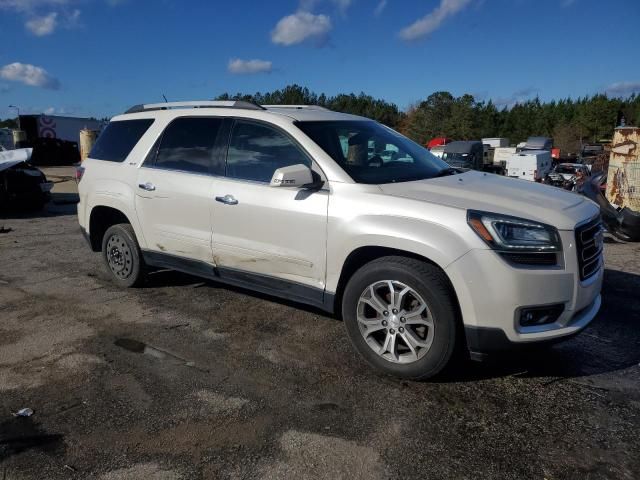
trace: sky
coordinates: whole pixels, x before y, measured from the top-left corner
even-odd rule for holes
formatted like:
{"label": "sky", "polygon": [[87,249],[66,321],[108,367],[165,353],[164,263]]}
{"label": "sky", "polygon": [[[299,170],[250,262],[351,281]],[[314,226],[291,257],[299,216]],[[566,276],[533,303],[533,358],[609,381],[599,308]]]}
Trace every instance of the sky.
{"label": "sky", "polygon": [[171,101],[213,98],[222,93],[269,91],[294,83],[328,94],[362,92],[396,103],[402,110],[441,89],[457,95],[468,93],[504,107],[537,96],[544,100],[583,96],[603,92],[611,96],[625,96],[640,91],[640,66],[637,51],[640,40],[640,0],[363,0],[0,0],[0,119],[15,115],[14,104],[23,112],[102,117],[118,114],[135,104],[163,101],[163,94]]}

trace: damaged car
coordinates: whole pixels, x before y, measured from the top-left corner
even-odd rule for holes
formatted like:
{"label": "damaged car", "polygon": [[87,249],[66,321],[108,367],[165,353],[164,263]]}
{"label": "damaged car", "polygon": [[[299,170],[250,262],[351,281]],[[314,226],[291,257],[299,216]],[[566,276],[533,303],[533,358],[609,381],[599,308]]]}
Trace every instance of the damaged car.
{"label": "damaged car", "polygon": [[590,175],[589,168],[585,165],[577,163],[560,163],[546,176],[544,183],[568,190],[575,190],[577,184],[583,179]]}
{"label": "damaged car", "polygon": [[0,149],[0,210],[17,209],[41,209],[48,202],[53,183],[49,182],[42,171],[28,163],[31,157],[32,148],[8,150]]}

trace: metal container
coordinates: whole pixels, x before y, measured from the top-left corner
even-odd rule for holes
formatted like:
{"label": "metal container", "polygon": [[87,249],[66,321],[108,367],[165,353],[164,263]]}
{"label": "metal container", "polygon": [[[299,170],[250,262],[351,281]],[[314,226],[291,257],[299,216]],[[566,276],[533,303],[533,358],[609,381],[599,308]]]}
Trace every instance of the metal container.
{"label": "metal container", "polygon": [[81,129],[80,132],[80,153],[81,161],[83,161],[88,157],[91,150],[96,140],[98,135],[98,131],[94,130],[86,129]]}
{"label": "metal container", "polygon": [[606,196],[608,201],[620,208],[626,207],[640,213],[640,128],[632,127],[621,127],[615,129],[608,170]]}
{"label": "metal container", "polygon": [[14,148],[18,148],[21,146],[21,142],[25,142],[27,139],[26,132],[23,130],[17,130],[17,129],[12,131],[13,141]]}

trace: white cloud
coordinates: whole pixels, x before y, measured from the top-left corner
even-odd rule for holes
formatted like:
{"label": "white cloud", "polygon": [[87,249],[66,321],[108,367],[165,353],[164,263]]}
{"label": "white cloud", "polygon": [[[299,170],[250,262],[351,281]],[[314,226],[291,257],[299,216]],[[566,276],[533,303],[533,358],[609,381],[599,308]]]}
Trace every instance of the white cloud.
{"label": "white cloud", "polygon": [[258,59],[247,60],[237,59],[231,59],[228,64],[228,72],[235,74],[245,74],[268,73],[272,72],[272,62]]}
{"label": "white cloud", "polygon": [[494,104],[499,108],[505,108],[511,109],[514,105],[518,103],[522,103],[527,101],[538,95],[539,91],[536,87],[531,86],[519,90],[515,92],[509,97],[501,97],[492,99]]}
{"label": "white cloud", "polygon": [[384,11],[387,5],[387,0],[380,0],[380,1],[374,10],[374,15],[377,16],[381,15],[383,11]]}
{"label": "white cloud", "polygon": [[57,26],[57,19],[58,15],[55,11],[48,14],[48,15],[37,17],[32,18],[25,23],[25,27],[34,35],[39,36],[45,36],[53,33]]}
{"label": "white cloud", "polygon": [[68,4],[70,0],[0,0],[0,9],[13,10],[23,12],[31,12],[36,9],[48,7],[49,8],[57,6],[63,6]]}
{"label": "white cloud", "polygon": [[49,115],[53,115],[56,111],[57,110],[53,107],[47,107],[43,112],[44,114]]}
{"label": "white cloud", "polygon": [[324,43],[332,26],[330,17],[321,14],[315,15],[309,12],[301,11],[285,17],[280,20],[271,34],[272,42],[280,45],[289,46],[301,43],[307,40],[314,40],[319,44]]}
{"label": "white cloud", "polygon": [[633,94],[633,93],[640,94],[640,82],[616,82],[606,87],[605,91],[608,95],[616,97],[627,97]]}
{"label": "white cloud", "polygon": [[[323,0],[299,0],[299,6],[298,11],[303,12],[310,12],[319,4],[323,3]],[[345,14],[348,9],[352,4],[354,0],[331,0],[331,4],[332,3],[339,9],[342,14]]]}
{"label": "white cloud", "polygon": [[345,14],[347,10],[351,5],[352,4],[352,0],[332,0],[333,2],[338,8],[342,14]]}
{"label": "white cloud", "polygon": [[56,90],[60,88],[60,83],[58,79],[52,76],[44,69],[30,64],[25,64],[17,62],[0,67],[0,78],[5,80],[18,82],[27,85]]}
{"label": "white cloud", "polygon": [[409,41],[418,39],[428,35],[438,29],[447,18],[454,15],[469,5],[472,0],[440,0],[440,5],[427,15],[405,28],[401,30],[400,35],[401,38]]}

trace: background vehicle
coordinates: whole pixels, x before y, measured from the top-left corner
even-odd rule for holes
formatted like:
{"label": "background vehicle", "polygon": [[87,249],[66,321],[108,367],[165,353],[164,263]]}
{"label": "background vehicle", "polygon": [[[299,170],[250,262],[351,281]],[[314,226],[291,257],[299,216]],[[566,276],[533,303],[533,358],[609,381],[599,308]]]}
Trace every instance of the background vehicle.
{"label": "background vehicle", "polygon": [[507,161],[507,174],[509,177],[522,179],[537,182],[541,182],[551,170],[552,162],[550,152],[545,150],[531,151],[523,150],[521,152],[511,155]]}
{"label": "background vehicle", "polygon": [[553,145],[553,139],[548,137],[537,137],[529,137],[526,142],[522,150],[526,151],[531,150],[537,151],[538,150],[546,150],[551,152]]}
{"label": "background vehicle", "polygon": [[494,154],[493,159],[494,165],[502,167],[506,172],[507,161],[512,155],[516,153],[516,147],[499,147],[494,149]]}
{"label": "background vehicle", "polygon": [[12,130],[8,128],[0,128],[0,146],[6,150],[14,149]]}
{"label": "background vehicle", "polygon": [[483,144],[488,146],[493,149],[507,147],[509,147],[510,143],[508,138],[483,138],[482,141]]}
{"label": "background vehicle", "polygon": [[31,149],[4,150],[0,146],[0,210],[15,209],[41,209],[49,199],[53,184],[47,180],[43,172],[28,163],[31,155]]}
{"label": "background vehicle", "polygon": [[482,170],[484,163],[484,148],[482,143],[478,141],[455,141],[448,144],[444,147],[442,159],[453,167],[460,168],[466,168],[476,170]]}
{"label": "background vehicle", "polygon": [[[93,250],[99,251],[116,284],[126,287],[142,284],[149,267],[170,268],[322,308],[341,315],[352,344],[367,362],[387,373],[408,378],[428,378],[442,371],[464,339],[474,359],[492,351],[564,338],[582,330],[599,310],[602,279],[601,230],[597,206],[582,197],[549,187],[453,168],[394,130],[366,118],[338,113],[317,107],[263,106],[235,101],[139,105],[112,120],[83,164],[79,187],[78,218]],[[482,142],[470,142],[470,152],[481,162]]]}
{"label": "background vehicle", "polygon": [[443,137],[437,137],[432,139],[426,144],[427,148],[431,150],[433,147],[437,147],[446,145],[452,142],[453,140],[449,138]]}
{"label": "background vehicle", "polygon": [[39,114],[37,115],[20,115],[19,119],[22,130],[26,132],[26,140],[18,143],[15,148],[33,148],[33,153],[31,161],[32,165],[72,165],[80,161],[79,149],[78,147],[80,130],[84,128],[95,130],[100,130],[104,122],[91,118],[70,117]]}
{"label": "background vehicle", "polygon": [[549,184],[553,186],[563,188],[569,190],[573,190],[575,187],[578,179],[582,180],[590,175],[589,169],[584,164],[570,163],[560,163],[545,177],[545,183]]}

